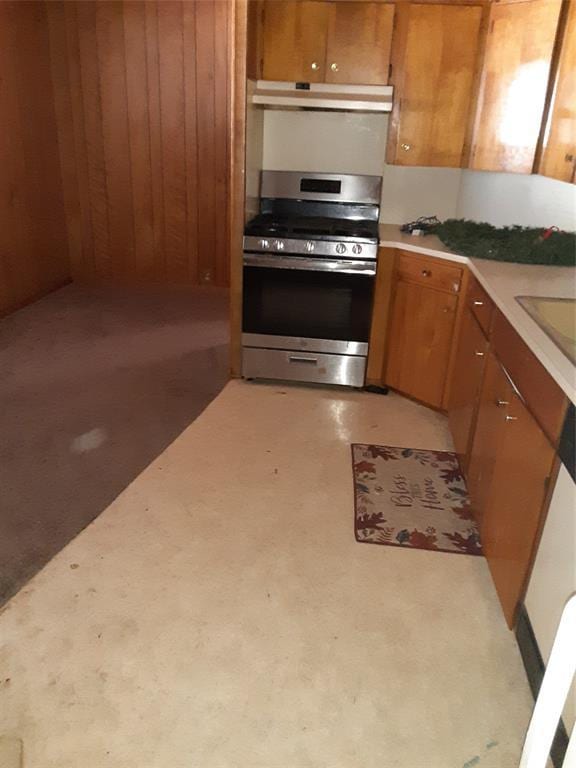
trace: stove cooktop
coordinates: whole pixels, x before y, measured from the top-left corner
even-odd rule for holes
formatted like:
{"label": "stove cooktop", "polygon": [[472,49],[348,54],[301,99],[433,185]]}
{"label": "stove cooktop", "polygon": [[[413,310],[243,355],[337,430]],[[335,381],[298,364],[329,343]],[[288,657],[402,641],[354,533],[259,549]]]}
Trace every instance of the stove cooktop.
{"label": "stove cooktop", "polygon": [[330,240],[348,238],[363,242],[378,242],[378,225],[376,221],[366,220],[356,220],[322,217],[280,217],[270,214],[260,214],[247,223],[245,227],[245,235],[255,237],[269,237],[312,240]]}

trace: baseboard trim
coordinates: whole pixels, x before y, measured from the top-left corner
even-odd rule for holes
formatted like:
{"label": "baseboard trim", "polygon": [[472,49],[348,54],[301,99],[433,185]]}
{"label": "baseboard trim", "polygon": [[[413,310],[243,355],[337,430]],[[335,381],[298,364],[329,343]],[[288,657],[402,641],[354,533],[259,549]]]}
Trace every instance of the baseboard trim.
{"label": "baseboard trim", "polygon": [[0,307],[0,319],[8,316],[43,298],[51,293],[56,291],[73,282],[70,277],[66,277],[28,296],[13,303]]}
{"label": "baseboard trim", "polygon": [[[519,612],[515,633],[534,700],[537,698],[545,671],[545,665],[525,606],[521,605]],[[561,719],[556,733],[551,752],[551,758],[555,768],[562,768],[569,741],[565,726]]]}

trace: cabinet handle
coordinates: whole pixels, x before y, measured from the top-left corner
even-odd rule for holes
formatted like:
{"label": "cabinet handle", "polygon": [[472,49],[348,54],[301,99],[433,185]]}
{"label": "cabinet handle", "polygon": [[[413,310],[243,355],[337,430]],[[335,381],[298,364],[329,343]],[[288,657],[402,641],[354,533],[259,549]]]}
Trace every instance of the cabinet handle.
{"label": "cabinet handle", "polygon": [[401,143],[401,149],[407,152],[411,149],[411,145],[407,143]]}
{"label": "cabinet handle", "polygon": [[431,271],[427,269],[423,269],[421,272],[422,276],[427,278],[431,276]]}
{"label": "cabinet handle", "polygon": [[481,351],[475,351],[475,355],[478,357],[484,357],[485,355],[485,353]]}
{"label": "cabinet handle", "polygon": [[570,153],[567,153],[565,156],[565,161],[571,163],[573,163],[575,159],[575,158],[574,154]]}
{"label": "cabinet handle", "polygon": [[508,401],[497,399],[495,402],[496,406],[500,408],[506,407],[509,403]]}
{"label": "cabinet handle", "polygon": [[316,62],[312,62],[311,67],[311,69],[315,71],[319,69],[319,64]]}
{"label": "cabinet handle", "polygon": [[474,306],[483,306],[484,304],[484,302],[479,300],[474,300],[473,303]]}
{"label": "cabinet handle", "polygon": [[515,421],[519,419],[516,416],[508,415],[505,416],[505,417],[506,421]]}
{"label": "cabinet handle", "polygon": [[331,64],[330,68],[333,72],[337,72],[339,69],[338,64],[334,62],[334,63]]}
{"label": "cabinet handle", "polygon": [[289,355],[289,362],[304,363],[312,364],[314,365],[318,363],[318,359],[314,358],[304,357],[296,355]]}

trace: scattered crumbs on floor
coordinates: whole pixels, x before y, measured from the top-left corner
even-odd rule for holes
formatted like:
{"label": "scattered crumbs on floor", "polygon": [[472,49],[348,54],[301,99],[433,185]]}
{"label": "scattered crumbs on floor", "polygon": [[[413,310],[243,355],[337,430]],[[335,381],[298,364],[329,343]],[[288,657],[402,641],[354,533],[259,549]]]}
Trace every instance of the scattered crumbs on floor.
{"label": "scattered crumbs on floor", "polygon": [[492,749],[497,746],[498,746],[499,742],[494,740],[491,741],[486,744],[486,749]]}
{"label": "scattered crumbs on floor", "polygon": [[70,569],[74,570],[79,568],[80,567],[78,563],[73,563],[71,564],[70,565]]}
{"label": "scattered crumbs on floor", "polygon": [[463,768],[472,768],[477,765],[480,761],[480,757],[477,755],[475,756],[465,763],[464,762]]}

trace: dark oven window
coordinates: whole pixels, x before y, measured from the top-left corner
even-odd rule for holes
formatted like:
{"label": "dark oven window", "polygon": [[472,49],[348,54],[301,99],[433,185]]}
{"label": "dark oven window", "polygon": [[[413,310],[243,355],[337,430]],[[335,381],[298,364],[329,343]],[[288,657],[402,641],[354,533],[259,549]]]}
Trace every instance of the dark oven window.
{"label": "dark oven window", "polygon": [[369,335],[374,277],[369,276],[255,267],[244,267],[243,332],[250,333],[349,341],[368,341]]}

